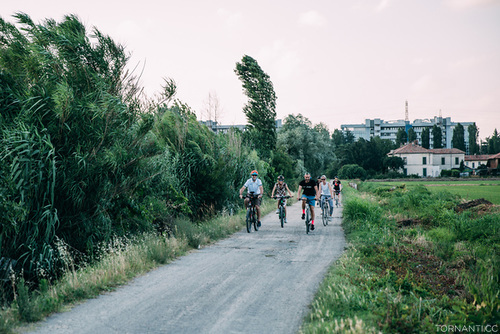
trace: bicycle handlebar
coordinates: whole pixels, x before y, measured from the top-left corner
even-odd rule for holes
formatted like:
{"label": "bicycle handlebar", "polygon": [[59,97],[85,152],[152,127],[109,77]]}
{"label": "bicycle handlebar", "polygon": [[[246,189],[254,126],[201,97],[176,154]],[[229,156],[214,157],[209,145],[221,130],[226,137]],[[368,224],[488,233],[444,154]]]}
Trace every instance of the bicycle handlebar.
{"label": "bicycle handlebar", "polygon": [[292,197],[290,196],[274,196],[271,198],[275,199],[282,198],[288,199]]}

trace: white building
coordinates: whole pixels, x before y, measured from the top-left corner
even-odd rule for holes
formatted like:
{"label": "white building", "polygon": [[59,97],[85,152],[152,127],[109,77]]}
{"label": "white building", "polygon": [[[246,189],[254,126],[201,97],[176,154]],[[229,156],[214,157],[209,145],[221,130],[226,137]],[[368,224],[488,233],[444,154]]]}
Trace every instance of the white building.
{"label": "white building", "polygon": [[399,129],[405,130],[408,127],[412,127],[416,132],[418,144],[422,144],[421,138],[422,130],[425,128],[429,128],[430,134],[430,145],[432,148],[433,144],[432,127],[436,124],[441,128],[443,137],[443,147],[448,148],[452,148],[452,139],[454,127],[460,123],[464,128],[464,139],[467,152],[468,150],[468,126],[474,124],[474,122],[452,122],[450,117],[435,117],[432,119],[416,119],[411,123],[401,120],[385,121],[378,118],[372,119],[366,119],[364,124],[341,124],[341,130],[345,135],[348,130],[354,135],[355,139],[363,138],[367,140],[375,136],[378,136],[383,139],[389,139],[396,143],[396,135]]}
{"label": "white building", "polygon": [[388,153],[388,156],[394,156],[402,158],[405,164],[404,171],[403,171],[405,175],[417,175],[423,177],[436,177],[440,176],[442,170],[458,169],[465,156],[465,152],[454,148],[450,149],[426,149],[414,143],[410,143]]}

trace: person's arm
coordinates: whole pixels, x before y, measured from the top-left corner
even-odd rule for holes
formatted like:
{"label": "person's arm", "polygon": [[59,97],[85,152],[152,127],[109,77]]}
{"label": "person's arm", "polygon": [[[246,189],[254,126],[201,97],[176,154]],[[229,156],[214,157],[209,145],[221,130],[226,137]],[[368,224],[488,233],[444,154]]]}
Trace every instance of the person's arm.
{"label": "person's arm", "polygon": [[297,194],[298,194],[297,200],[300,200],[300,195],[302,188],[302,187],[300,184],[299,186]]}
{"label": "person's arm", "polygon": [[242,198],[244,197],[242,196],[244,189],[245,191],[246,186],[244,186],[240,189],[239,193],[239,197]]}
{"label": "person's arm", "polygon": [[293,195],[291,191],[289,189],[287,185],[286,184],[286,188],[288,192],[290,197],[294,196]]}
{"label": "person's arm", "polygon": [[333,194],[333,188],[330,183],[328,183],[330,194],[332,198],[334,197]]}
{"label": "person's arm", "polygon": [[272,190],[271,198],[275,197],[274,196],[274,193],[276,188],[276,184],[275,184]]}
{"label": "person's arm", "polygon": [[260,192],[259,197],[262,197],[264,192],[263,190],[263,186],[261,185],[259,186],[259,190]]}
{"label": "person's arm", "polygon": [[320,192],[317,184],[314,189],[315,189],[316,193],[316,198],[319,199],[320,197]]}

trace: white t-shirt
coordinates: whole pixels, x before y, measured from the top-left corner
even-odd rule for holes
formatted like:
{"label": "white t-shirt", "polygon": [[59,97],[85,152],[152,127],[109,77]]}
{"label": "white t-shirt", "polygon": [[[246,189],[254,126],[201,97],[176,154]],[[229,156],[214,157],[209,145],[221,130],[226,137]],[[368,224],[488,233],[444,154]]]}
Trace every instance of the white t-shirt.
{"label": "white t-shirt", "polygon": [[247,189],[248,193],[253,192],[254,192],[255,195],[260,195],[260,188],[258,187],[262,186],[262,182],[258,177],[255,181],[254,183],[253,178],[249,178],[244,185]]}

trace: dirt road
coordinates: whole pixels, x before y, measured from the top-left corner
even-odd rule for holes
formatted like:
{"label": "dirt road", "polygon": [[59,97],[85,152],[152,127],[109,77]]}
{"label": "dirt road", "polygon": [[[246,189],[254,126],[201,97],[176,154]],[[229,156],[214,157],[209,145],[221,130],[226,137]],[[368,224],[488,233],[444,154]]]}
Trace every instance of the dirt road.
{"label": "dirt road", "polygon": [[230,238],[192,253],[136,279],[129,284],[77,306],[70,311],[54,315],[37,325],[33,333],[90,333],[94,334],[113,333],[296,333],[308,311],[308,307],[330,264],[339,257],[345,246],[344,236],[340,225],[341,209],[334,209],[334,219],[324,228],[320,219],[315,221],[317,229],[306,236],[304,221],[300,219],[300,202],[288,208],[289,221],[284,228],[280,227],[277,216],[274,212],[262,218],[262,228],[256,233],[239,232]]}

